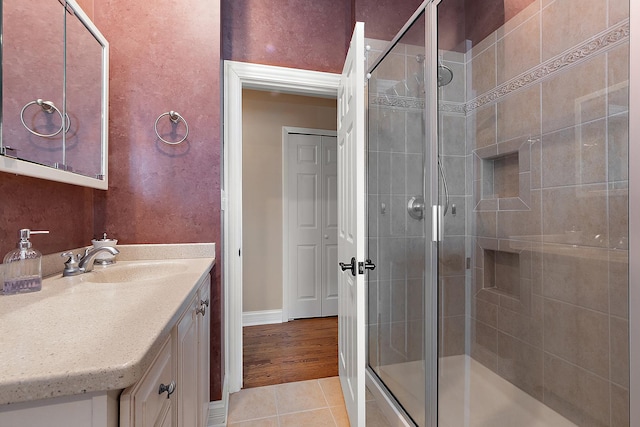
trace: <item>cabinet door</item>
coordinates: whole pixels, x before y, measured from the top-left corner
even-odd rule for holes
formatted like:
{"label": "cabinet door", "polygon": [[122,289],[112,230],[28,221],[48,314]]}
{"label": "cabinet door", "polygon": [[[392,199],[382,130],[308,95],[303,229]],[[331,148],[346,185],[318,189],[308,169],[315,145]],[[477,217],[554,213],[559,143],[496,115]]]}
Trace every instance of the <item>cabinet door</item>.
{"label": "cabinet door", "polygon": [[178,386],[176,391],[177,397],[177,426],[184,427],[197,426],[198,415],[200,407],[198,397],[198,371],[199,367],[198,360],[198,311],[200,307],[198,295],[196,295],[190,303],[188,308],[177,326],[176,342],[177,352],[177,370]]}
{"label": "cabinet door", "polygon": [[207,426],[208,418],[210,395],[209,396],[210,386],[210,330],[211,312],[210,289],[211,281],[210,276],[207,276],[200,289],[200,300],[201,304],[205,310],[202,316],[198,316],[198,332],[199,336],[198,345],[199,369],[198,381],[200,410],[200,417],[198,426],[203,427]]}
{"label": "cabinet door", "polygon": [[173,375],[171,339],[167,339],[152,365],[143,378],[133,386],[125,390],[120,397],[121,407],[120,427],[152,427],[161,426],[166,427],[173,426],[174,395],[168,391],[160,392],[162,386],[168,387],[173,384],[173,389],[177,388]]}

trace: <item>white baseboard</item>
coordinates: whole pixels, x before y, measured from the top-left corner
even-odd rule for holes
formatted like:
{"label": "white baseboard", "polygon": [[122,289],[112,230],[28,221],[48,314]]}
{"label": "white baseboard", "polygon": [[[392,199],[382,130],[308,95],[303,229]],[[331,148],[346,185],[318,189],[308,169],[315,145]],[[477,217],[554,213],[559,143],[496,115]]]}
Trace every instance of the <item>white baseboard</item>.
{"label": "white baseboard", "polygon": [[228,390],[227,379],[225,375],[225,379],[222,392],[222,400],[210,402],[209,407],[209,413],[207,427],[226,427],[226,423],[228,412],[229,395]]}
{"label": "white baseboard", "polygon": [[282,310],[268,310],[262,311],[242,312],[242,326],[249,326],[271,324],[282,323]]}

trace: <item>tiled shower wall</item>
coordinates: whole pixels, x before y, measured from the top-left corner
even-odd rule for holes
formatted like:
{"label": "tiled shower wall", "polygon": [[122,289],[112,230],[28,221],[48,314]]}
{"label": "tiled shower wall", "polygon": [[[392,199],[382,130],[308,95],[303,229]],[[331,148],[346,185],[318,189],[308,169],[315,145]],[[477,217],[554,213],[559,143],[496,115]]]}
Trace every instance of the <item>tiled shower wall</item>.
{"label": "tiled shower wall", "polygon": [[470,353],[472,357],[580,426],[628,426],[629,359],[628,354],[628,154],[628,0],[546,0],[535,2],[465,54],[467,90],[465,104],[467,131],[467,201],[470,225],[473,276],[470,296]]}

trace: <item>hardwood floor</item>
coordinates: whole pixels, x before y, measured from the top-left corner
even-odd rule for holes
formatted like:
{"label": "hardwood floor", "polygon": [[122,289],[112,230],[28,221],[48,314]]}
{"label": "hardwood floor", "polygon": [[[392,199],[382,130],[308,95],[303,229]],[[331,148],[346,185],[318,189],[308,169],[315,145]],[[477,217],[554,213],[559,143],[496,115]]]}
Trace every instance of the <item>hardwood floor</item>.
{"label": "hardwood floor", "polygon": [[338,321],[336,316],[325,318],[301,319],[285,323],[269,325],[249,326],[243,328],[243,387],[248,388],[329,377],[338,376]]}

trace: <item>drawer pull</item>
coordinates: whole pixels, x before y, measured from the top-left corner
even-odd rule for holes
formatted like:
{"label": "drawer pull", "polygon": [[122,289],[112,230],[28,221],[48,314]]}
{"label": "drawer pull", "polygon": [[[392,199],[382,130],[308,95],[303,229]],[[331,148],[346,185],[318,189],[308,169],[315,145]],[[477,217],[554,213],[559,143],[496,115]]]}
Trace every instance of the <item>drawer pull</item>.
{"label": "drawer pull", "polygon": [[170,381],[172,382],[168,385],[162,384],[160,385],[158,394],[163,394],[161,393],[167,392],[167,399],[169,399],[171,394],[175,391],[176,387],[176,385],[175,381]]}
{"label": "drawer pull", "polygon": [[196,309],[196,315],[198,314],[202,314],[204,317],[206,312],[206,308],[203,303],[199,309]]}

